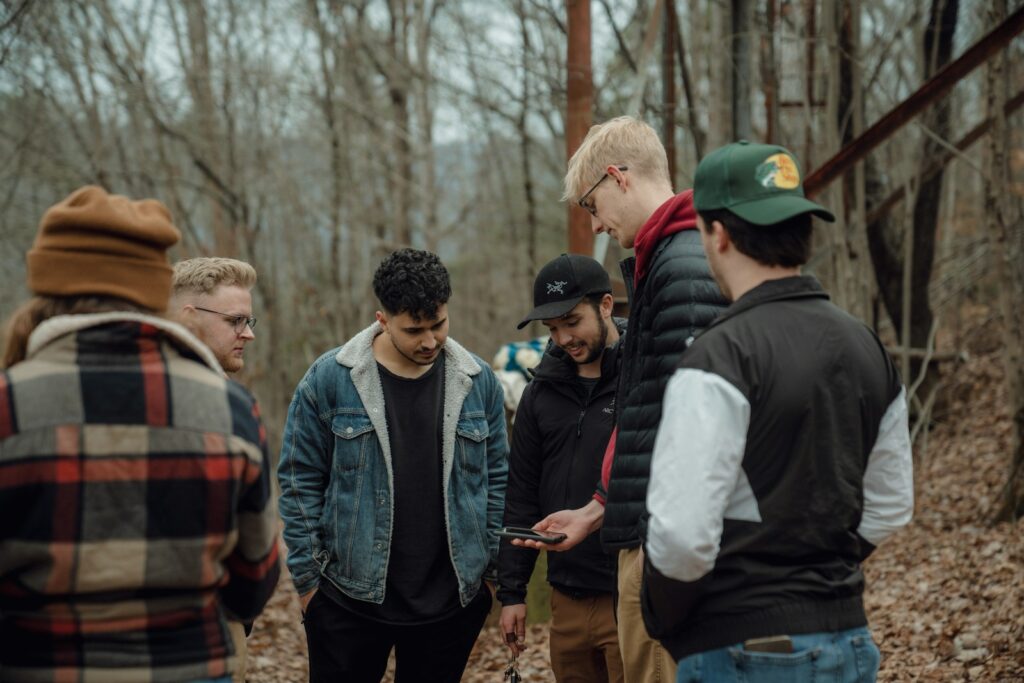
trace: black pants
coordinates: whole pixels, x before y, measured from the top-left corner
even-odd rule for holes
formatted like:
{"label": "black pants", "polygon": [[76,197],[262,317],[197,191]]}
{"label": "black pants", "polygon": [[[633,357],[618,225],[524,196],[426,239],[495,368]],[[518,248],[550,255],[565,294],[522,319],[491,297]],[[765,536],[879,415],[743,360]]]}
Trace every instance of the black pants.
{"label": "black pants", "polygon": [[348,683],[379,683],[385,673],[390,652],[394,647],[396,659],[395,683],[410,682],[457,683],[461,678],[471,651],[491,607],[490,590],[483,588],[468,606],[449,618],[428,624],[407,626],[384,624],[364,618],[345,609],[318,591],[307,607],[304,622],[308,645],[310,676],[311,683],[344,681]]}

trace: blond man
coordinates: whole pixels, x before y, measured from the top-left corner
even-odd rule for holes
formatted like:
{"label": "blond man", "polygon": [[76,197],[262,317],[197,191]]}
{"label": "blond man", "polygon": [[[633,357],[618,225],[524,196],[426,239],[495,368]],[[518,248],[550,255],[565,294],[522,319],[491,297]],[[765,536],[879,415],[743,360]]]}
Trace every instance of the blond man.
{"label": "blond man", "polygon": [[[244,347],[255,338],[253,330],[257,320],[252,315],[251,290],[257,279],[256,271],[250,264],[229,258],[211,257],[199,257],[178,262],[174,265],[171,298],[168,310],[169,315],[187,328],[210,348],[224,372],[228,374],[236,373],[244,367]],[[246,627],[238,621],[228,621],[229,629],[238,653],[238,665],[233,676],[235,683],[244,683],[247,656]]]}
{"label": "blond man", "polygon": [[252,315],[251,290],[257,279],[256,270],[249,263],[227,258],[201,257],[181,261],[174,266],[173,289],[169,310],[170,316],[185,326],[211,349],[225,372],[230,374],[239,372],[244,366],[243,356],[246,345],[255,338],[253,330],[257,321]]}
{"label": "blond man", "polygon": [[626,683],[655,683],[675,680],[675,664],[670,654],[647,633],[641,616],[640,597],[646,518],[645,502],[655,434],[661,418],[663,391],[691,337],[709,324],[727,304],[709,270],[698,231],[691,189],[674,195],[664,147],[651,126],[633,117],[619,117],[593,127],[569,162],[563,199],[575,202],[590,213],[593,233],[606,232],[625,249],[633,248],[636,254],[622,263],[631,311],[623,348],[616,403],[616,425],[605,456],[602,477],[593,500],[584,508],[555,512],[535,527],[568,534],[566,541],[548,550],[567,550],[600,527],[604,549],[618,551],[618,631]]}

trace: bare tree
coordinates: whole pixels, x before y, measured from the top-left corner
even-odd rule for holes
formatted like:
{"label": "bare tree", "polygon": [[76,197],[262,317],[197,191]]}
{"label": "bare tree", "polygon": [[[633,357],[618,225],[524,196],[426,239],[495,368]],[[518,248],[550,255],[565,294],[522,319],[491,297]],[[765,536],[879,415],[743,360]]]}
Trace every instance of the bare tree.
{"label": "bare tree", "polygon": [[[987,111],[993,122],[989,134],[987,174],[984,185],[985,203],[988,208],[986,226],[999,287],[999,309],[1002,320],[1003,347],[1002,353],[1007,385],[1008,409],[1012,430],[1006,482],[993,520],[997,522],[1016,520],[1024,514],[1024,310],[1020,304],[1024,299],[1024,231],[1022,227],[1021,202],[1013,199],[1009,186],[1011,175],[1007,153],[1014,141],[1004,113],[1010,75],[1005,51],[991,60],[986,77]],[[989,25],[994,26],[1006,18],[1006,5],[1004,0],[992,0],[987,15]]]}

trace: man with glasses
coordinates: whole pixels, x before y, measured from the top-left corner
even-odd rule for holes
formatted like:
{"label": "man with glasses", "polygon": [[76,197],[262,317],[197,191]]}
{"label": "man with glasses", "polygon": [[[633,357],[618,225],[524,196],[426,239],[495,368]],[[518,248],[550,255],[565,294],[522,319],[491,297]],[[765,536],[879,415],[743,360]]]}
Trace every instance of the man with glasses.
{"label": "man with glasses", "polygon": [[663,391],[690,339],[713,320],[727,304],[710,273],[696,226],[691,189],[674,195],[664,148],[651,126],[633,117],[620,117],[593,127],[568,164],[564,199],[574,201],[591,214],[592,231],[613,236],[624,249],[635,249],[635,256],[621,263],[630,303],[629,322],[623,345],[616,405],[616,427],[605,456],[602,477],[593,501],[583,508],[555,512],[535,527],[568,534],[566,540],[548,550],[568,550],[599,527],[604,548],[618,550],[618,619],[619,641],[627,683],[674,680],[674,662],[666,650],[648,635],[642,623],[639,598],[642,569],[641,545],[647,531],[645,502],[654,440],[660,420]]}
{"label": "man with glasses", "polygon": [[249,263],[227,258],[194,258],[177,263],[174,268],[173,292],[169,310],[170,315],[193,333],[211,349],[225,372],[230,374],[239,372],[244,366],[243,356],[246,344],[253,340],[256,318],[252,317],[252,303],[251,290],[256,281],[256,271]]}
{"label": "man with glasses", "polygon": [[[248,263],[228,258],[202,257],[181,261],[174,265],[171,300],[168,309],[170,316],[183,325],[210,348],[225,374],[237,373],[244,365],[243,356],[245,345],[255,338],[253,330],[257,321],[252,315],[251,289],[255,284],[257,276],[254,268]],[[232,679],[238,683],[244,682],[247,650],[245,637],[249,627],[237,621],[228,621],[229,629],[238,653],[238,665]]]}

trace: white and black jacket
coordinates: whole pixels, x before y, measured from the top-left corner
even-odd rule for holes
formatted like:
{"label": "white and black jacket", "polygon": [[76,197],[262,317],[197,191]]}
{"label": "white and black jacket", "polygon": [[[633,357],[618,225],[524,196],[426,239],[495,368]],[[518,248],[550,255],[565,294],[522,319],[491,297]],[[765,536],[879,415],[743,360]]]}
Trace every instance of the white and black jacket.
{"label": "white and black jacket", "polygon": [[759,637],[845,630],[867,624],[861,597],[865,583],[859,563],[884,539],[911,519],[913,503],[912,464],[905,394],[896,368],[872,330],[834,306],[816,280],[808,276],[767,281],[742,296],[691,345],[666,389],[663,415],[656,441],[647,500],[649,514],[643,604],[646,627],[677,658]]}

